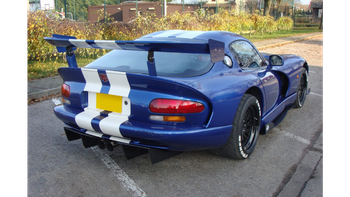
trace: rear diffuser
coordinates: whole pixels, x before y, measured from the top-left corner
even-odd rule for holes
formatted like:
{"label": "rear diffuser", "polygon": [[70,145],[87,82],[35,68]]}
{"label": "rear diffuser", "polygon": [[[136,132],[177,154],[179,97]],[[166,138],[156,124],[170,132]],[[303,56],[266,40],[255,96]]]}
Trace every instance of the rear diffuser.
{"label": "rear diffuser", "polygon": [[[170,158],[178,155],[184,152],[180,151],[173,151],[157,149],[132,146],[121,144],[123,148],[124,156],[125,154],[126,159],[131,159],[148,153],[152,164],[154,164]],[[83,143],[84,148],[87,148],[98,145],[98,143],[101,139],[100,138],[81,133],[80,132],[68,127],[64,128],[68,141],[71,141],[76,140],[81,138]]]}

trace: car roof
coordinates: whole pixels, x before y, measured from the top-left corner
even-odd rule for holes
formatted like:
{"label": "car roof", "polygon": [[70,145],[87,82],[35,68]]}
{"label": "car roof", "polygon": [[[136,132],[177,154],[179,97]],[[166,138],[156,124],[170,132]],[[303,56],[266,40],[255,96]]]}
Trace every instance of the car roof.
{"label": "car roof", "polygon": [[219,41],[226,43],[230,43],[235,40],[247,40],[247,39],[237,34],[231,32],[219,31],[199,31],[177,30],[167,30],[165,31],[160,31],[149,34],[136,39],[138,41],[167,41],[188,42],[200,42],[207,41],[211,39]]}

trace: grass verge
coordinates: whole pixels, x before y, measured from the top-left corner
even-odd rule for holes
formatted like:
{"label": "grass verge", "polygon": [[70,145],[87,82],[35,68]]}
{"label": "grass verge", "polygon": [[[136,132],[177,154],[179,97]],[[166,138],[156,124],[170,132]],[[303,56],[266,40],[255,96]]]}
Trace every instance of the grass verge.
{"label": "grass verge", "polygon": [[257,33],[253,34],[250,36],[246,34],[244,35],[243,36],[253,42],[271,39],[276,39],[280,38],[287,37],[304,34],[318,32],[322,32],[322,30],[319,30],[318,27],[295,27],[291,30],[281,31],[273,33],[265,33],[262,35]]}
{"label": "grass verge", "polygon": [[[37,61],[33,61],[29,60],[28,63],[28,71],[27,76],[28,74],[28,80],[38,79],[47,77],[56,76],[58,75],[57,69],[61,67],[68,67],[66,60],[61,59],[59,60],[55,60]],[[85,66],[94,60],[96,59],[92,58],[78,58],[80,57],[76,58],[78,66],[80,67],[84,67]]]}

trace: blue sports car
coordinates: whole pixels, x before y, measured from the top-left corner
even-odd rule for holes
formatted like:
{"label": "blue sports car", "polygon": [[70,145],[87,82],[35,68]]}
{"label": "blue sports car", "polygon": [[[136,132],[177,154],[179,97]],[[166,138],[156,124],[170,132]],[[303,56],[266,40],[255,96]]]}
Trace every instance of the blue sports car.
{"label": "blue sports car", "polygon": [[[63,105],[54,108],[54,113],[65,125],[64,130],[69,141],[81,139],[85,148],[97,145],[101,148],[111,150],[118,145],[122,145],[125,155],[129,159],[146,153],[150,154],[151,162],[155,163],[186,151],[202,150],[209,149],[218,155],[234,159],[245,159],[251,155],[256,145],[259,134],[265,134],[283,120],[289,109],[303,106],[306,96],[310,91],[308,84],[309,67],[304,59],[295,55],[277,55],[260,53],[248,39],[234,33],[217,31],[196,31],[168,30],[149,34],[132,41],[92,40],[79,40],[74,37],[54,34],[51,38],[46,36],[45,40],[56,47],[59,52],[66,52],[68,67],[59,68],[58,71],[64,82],[61,87]],[[77,67],[74,51],[78,47],[83,48],[112,49],[110,52],[82,68]]]}

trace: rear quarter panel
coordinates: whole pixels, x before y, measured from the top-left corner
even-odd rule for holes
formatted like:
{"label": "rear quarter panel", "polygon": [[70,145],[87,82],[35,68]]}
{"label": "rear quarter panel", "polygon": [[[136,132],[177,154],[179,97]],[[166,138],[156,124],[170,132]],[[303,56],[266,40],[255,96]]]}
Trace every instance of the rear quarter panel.
{"label": "rear quarter panel", "polygon": [[252,73],[244,72],[239,68],[229,68],[221,62],[215,64],[212,71],[204,76],[188,79],[181,79],[181,82],[198,90],[208,97],[210,99],[212,107],[212,115],[208,125],[208,127],[212,127],[230,125],[232,124],[237,109],[242,97],[250,87],[258,87],[262,93],[263,92],[262,85],[259,79],[254,75]]}
{"label": "rear quarter panel", "polygon": [[69,107],[64,107],[69,111],[83,111],[83,108],[86,107],[87,101],[81,99],[84,99],[81,94],[83,93],[86,82],[84,78],[80,68],[69,68],[63,67],[58,69],[58,72],[62,78],[65,84],[66,83],[70,88],[70,95],[69,99],[70,103]]}
{"label": "rear quarter panel", "polygon": [[[162,124],[161,122],[157,122],[149,120],[149,115],[155,114],[150,112],[149,105],[153,99],[159,98],[168,99],[176,99],[180,100],[184,99],[202,103],[205,107],[205,110],[203,112],[192,114],[182,114],[187,118],[185,123],[180,123],[180,125],[185,126],[192,126],[190,125],[201,126],[207,124],[209,117],[209,113],[211,110],[210,100],[205,96],[197,90],[179,83],[169,78],[161,77],[155,77],[143,75],[133,74],[127,74],[131,89],[129,97],[132,102],[132,114],[129,118],[129,120],[133,120],[158,124]],[[172,123],[171,124],[176,125],[176,123]],[[170,124],[170,123],[163,123],[166,124]],[[138,114],[143,114],[142,116]]]}

